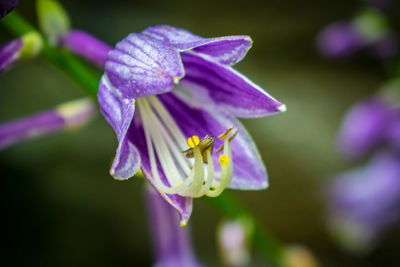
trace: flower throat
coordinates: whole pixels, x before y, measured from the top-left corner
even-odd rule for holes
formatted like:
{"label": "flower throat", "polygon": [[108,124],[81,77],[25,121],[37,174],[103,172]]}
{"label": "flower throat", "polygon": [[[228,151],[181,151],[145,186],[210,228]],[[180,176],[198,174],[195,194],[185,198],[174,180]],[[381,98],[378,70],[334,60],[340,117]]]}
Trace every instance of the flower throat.
{"label": "flower throat", "polygon": [[[142,122],[147,145],[151,169],[151,177],[154,184],[160,191],[160,193],[175,194],[188,197],[201,197],[205,195],[211,197],[215,197],[221,194],[226,187],[230,184],[232,178],[233,168],[231,149],[230,143],[237,134],[237,130],[231,135],[233,127],[229,128],[226,132],[217,137],[225,142],[217,149],[215,153],[223,152],[219,157],[219,163],[221,167],[221,173],[219,181],[214,178],[214,163],[212,158],[215,138],[207,135],[202,140],[197,136],[185,137],[181,130],[159,99],[155,96],[137,99],[138,106]],[[166,181],[161,179],[159,167],[165,175]]]}

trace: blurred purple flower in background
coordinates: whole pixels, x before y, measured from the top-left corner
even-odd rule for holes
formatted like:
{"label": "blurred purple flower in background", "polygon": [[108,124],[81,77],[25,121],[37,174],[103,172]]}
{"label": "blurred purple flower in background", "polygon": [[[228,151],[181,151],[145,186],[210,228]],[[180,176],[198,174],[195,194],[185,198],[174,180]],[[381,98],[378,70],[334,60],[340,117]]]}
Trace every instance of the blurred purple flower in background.
{"label": "blurred purple flower in background", "polygon": [[1,19],[6,16],[9,12],[11,12],[18,3],[18,0],[0,0],[0,19]]}
{"label": "blurred purple flower in background", "polygon": [[343,59],[351,57],[361,50],[369,50],[377,59],[386,59],[398,53],[398,38],[396,34],[390,30],[386,19],[382,13],[376,9],[372,8],[366,8],[351,20],[347,21],[334,22],[324,28],[319,34],[316,40],[316,47],[319,53],[324,57],[330,59]]}
{"label": "blurred purple flower in background", "polygon": [[339,59],[348,57],[352,55],[359,50],[365,45],[363,38],[360,34],[356,28],[351,22],[336,22],[329,25],[322,30],[317,38],[317,49],[321,55],[327,58],[335,58]]}
{"label": "blurred purple flower in background", "polygon": [[400,108],[391,106],[383,96],[375,96],[367,99],[362,100],[357,103],[349,110],[344,119],[338,135],[338,146],[341,153],[346,156],[351,157],[360,157],[380,143],[386,140],[386,138],[391,130],[391,124],[397,122],[400,118]]}
{"label": "blurred purple flower in background", "polygon": [[340,175],[330,183],[328,191],[330,216],[328,221],[335,237],[342,245],[351,250],[364,250],[370,248],[384,231],[399,218],[400,196],[400,157],[398,153],[385,152],[374,156],[366,166],[356,169]]}
{"label": "blurred purple flower in background", "polygon": [[184,267],[200,267],[203,266],[199,263],[194,254],[190,238],[190,229],[187,227],[183,227],[179,226],[179,217],[174,208],[164,201],[160,194],[150,187],[146,189],[150,225],[152,234],[153,244],[157,261],[154,265],[154,267],[175,267],[179,266]]}

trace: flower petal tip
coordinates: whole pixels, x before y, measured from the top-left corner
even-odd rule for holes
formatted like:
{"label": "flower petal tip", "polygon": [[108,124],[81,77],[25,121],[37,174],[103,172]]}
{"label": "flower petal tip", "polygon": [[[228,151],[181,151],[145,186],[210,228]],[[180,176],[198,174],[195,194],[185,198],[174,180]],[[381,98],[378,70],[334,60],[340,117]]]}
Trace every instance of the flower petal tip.
{"label": "flower petal tip", "polygon": [[287,109],[286,105],[283,104],[278,107],[277,108],[279,112],[286,112],[287,110]]}
{"label": "flower petal tip", "polygon": [[264,181],[261,185],[261,188],[259,189],[266,189],[270,186],[269,185],[268,181]]}
{"label": "flower petal tip", "polygon": [[131,175],[122,175],[118,174],[114,168],[111,168],[109,172],[111,176],[112,176],[114,180],[121,181],[126,181],[128,180],[136,174],[137,173],[135,173]]}

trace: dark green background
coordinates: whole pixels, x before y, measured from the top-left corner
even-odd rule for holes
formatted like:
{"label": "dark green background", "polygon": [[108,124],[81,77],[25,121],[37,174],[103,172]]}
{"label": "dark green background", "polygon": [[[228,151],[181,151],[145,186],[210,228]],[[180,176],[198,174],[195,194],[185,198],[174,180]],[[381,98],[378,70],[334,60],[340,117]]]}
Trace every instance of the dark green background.
{"label": "dark green background", "polygon": [[[334,63],[323,60],[315,53],[314,42],[318,30],[332,21],[350,18],[362,3],[357,1],[293,1],[289,0],[257,1],[90,1],[61,1],[70,14],[74,28],[85,29],[112,45],[131,32],[137,32],[150,25],[168,24],[184,28],[206,37],[236,34],[248,34],[254,39],[254,45],[243,62],[237,65],[238,69],[288,106],[287,113],[261,119],[243,120],[257,144],[269,171],[270,187],[267,191],[249,192],[234,192],[269,229],[287,244],[304,244],[314,251],[323,266],[397,266],[400,228],[395,226],[370,254],[354,256],[343,251],[330,239],[325,225],[322,187],[329,177],[352,166],[340,158],[335,149],[335,136],[342,117],[347,109],[358,99],[371,94],[387,77],[382,64],[363,54],[351,61]],[[62,133],[21,144],[0,152],[1,190],[2,239],[4,245],[2,261],[7,266],[148,266],[153,262],[142,190],[145,181],[132,179],[127,182],[116,182],[109,176],[108,171],[117,143],[113,132],[100,115],[86,127],[73,133]],[[59,70],[40,58],[13,69],[0,77],[0,122],[17,118],[83,95],[82,91]],[[196,251],[201,261],[210,266],[220,266],[215,239],[216,224],[222,219],[205,200],[195,200],[194,211],[191,220]],[[35,24],[34,1],[21,1],[17,9]],[[397,9],[393,9],[389,12],[392,24],[399,23]],[[0,27],[0,42],[12,38]],[[256,255],[253,265],[264,266],[260,257]]]}

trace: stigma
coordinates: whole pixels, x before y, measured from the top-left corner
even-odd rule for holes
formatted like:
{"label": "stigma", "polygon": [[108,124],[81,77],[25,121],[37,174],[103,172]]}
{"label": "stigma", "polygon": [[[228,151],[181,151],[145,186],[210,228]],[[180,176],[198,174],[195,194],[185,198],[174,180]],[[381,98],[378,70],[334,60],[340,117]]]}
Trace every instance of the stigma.
{"label": "stigma", "polygon": [[[237,134],[238,130],[231,127],[217,137],[220,141],[217,143],[222,143],[219,148],[214,151],[214,147],[216,139],[214,136],[207,135],[200,139],[197,135],[189,136],[185,136],[169,112],[162,103],[156,96],[145,97],[137,100],[138,107],[144,131],[151,170],[151,178],[154,185],[159,190],[161,194],[177,194],[181,196],[197,198],[204,196],[214,197],[219,196],[230,183],[232,179],[233,169],[233,165],[231,147],[231,142]],[[220,165],[220,170],[215,171],[214,162]]]}

